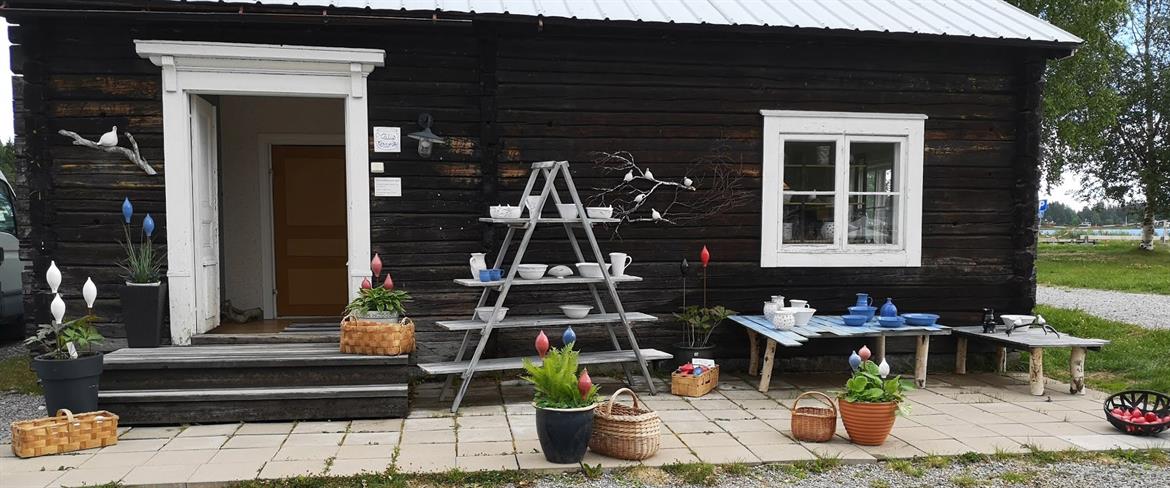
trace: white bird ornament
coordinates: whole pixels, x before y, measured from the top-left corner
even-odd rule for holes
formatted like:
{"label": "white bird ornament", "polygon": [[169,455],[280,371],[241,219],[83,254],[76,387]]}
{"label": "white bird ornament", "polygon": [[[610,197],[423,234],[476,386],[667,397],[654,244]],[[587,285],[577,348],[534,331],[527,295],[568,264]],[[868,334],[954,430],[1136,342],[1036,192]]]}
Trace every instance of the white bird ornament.
{"label": "white bird ornament", "polygon": [[640,193],[634,197],[634,202],[636,203],[640,203],[644,200],[646,195],[644,193]]}
{"label": "white bird ornament", "polygon": [[653,220],[657,221],[662,219],[660,212],[655,209],[651,209],[651,215]]}
{"label": "white bird ornament", "polygon": [[111,147],[118,145],[117,127],[113,125],[111,131],[103,134],[98,141],[99,146]]}
{"label": "white bird ornament", "polygon": [[643,176],[648,179],[653,180],[654,180],[654,176],[650,169],[648,169],[644,171]]}
{"label": "white bird ornament", "polygon": [[634,174],[633,176],[632,170],[629,170],[624,176],[623,181],[625,182],[629,182],[633,180],[634,178]]}
{"label": "white bird ornament", "polygon": [[693,183],[693,180],[688,177],[684,177],[683,181],[682,182],[683,186],[687,187],[691,187]]}

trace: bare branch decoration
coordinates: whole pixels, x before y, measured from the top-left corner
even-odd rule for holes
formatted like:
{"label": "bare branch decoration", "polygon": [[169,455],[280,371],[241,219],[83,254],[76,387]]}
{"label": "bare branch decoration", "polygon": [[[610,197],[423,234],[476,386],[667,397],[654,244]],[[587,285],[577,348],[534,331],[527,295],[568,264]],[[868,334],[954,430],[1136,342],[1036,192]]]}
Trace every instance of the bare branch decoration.
{"label": "bare branch decoration", "polygon": [[59,134],[73,139],[73,144],[103,151],[109,153],[114,153],[121,154],[141,169],[148,175],[158,175],[154,168],[141,156],[138,144],[132,135],[128,132],[124,132],[124,134],[131,144],[132,149],[118,146],[103,146],[96,142],[88,140],[84,138],[75,132],[62,129],[58,131]]}

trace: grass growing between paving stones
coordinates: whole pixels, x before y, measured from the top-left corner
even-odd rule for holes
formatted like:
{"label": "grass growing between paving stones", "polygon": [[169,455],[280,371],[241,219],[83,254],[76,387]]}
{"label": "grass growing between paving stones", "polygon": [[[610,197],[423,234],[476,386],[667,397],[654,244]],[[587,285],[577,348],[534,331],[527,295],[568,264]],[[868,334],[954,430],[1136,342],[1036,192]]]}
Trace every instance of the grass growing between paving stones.
{"label": "grass growing between paving stones", "polygon": [[[1086,359],[1086,382],[1091,388],[1112,393],[1132,389],[1140,389],[1164,392],[1170,390],[1170,363],[1165,352],[1170,349],[1170,330],[1161,329],[1153,330],[1129,324],[1099,318],[1083,312],[1046,306],[1036,305],[1035,311],[1056,327],[1058,331],[1079,337],[1107,339],[1113,342],[1098,351],[1090,351]],[[1044,353],[1044,375],[1066,382],[1069,380],[1069,349],[1047,349]],[[1015,371],[1027,372],[1029,356],[1026,352],[1021,354],[1020,361],[1011,368]]]}
{"label": "grass growing between paving stones", "polygon": [[29,361],[28,357],[22,356],[5,359],[0,362],[0,391],[15,391],[27,394],[41,394],[41,389],[34,372],[30,370]]}
{"label": "grass growing between paving stones", "polygon": [[1040,244],[1036,263],[1038,282],[1042,284],[1080,288],[1163,294],[1170,295],[1170,246],[1157,245],[1154,252],[1137,250],[1137,241],[1106,241],[1095,245]]}

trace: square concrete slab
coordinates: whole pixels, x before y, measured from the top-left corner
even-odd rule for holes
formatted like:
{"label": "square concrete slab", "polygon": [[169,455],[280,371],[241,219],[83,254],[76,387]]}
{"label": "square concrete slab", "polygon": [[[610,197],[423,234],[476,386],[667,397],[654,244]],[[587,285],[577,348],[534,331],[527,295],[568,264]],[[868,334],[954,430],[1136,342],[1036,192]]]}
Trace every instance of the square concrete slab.
{"label": "square concrete slab", "polygon": [[1015,441],[1006,437],[999,436],[995,437],[984,437],[965,439],[959,440],[969,447],[971,451],[984,454],[1009,453],[1015,454],[1028,452],[1028,450]]}
{"label": "square concrete slab", "polygon": [[689,447],[693,449],[700,447],[723,446],[735,446],[740,444],[732,435],[724,432],[717,432],[713,433],[693,433],[679,434],[679,438]]}
{"label": "square concrete slab", "polygon": [[927,454],[934,455],[956,455],[970,452],[971,448],[959,441],[954,439],[936,439],[934,440],[919,440],[912,443],[915,447]]}
{"label": "square concrete slab", "polygon": [[403,419],[373,419],[371,420],[355,420],[351,422],[350,428],[350,432],[379,432],[402,431]]}
{"label": "square concrete slab", "polygon": [[501,428],[473,429],[459,430],[457,436],[458,442],[480,442],[497,441],[511,438],[511,430],[505,426]]}
{"label": "square concrete slab", "polygon": [[140,466],[133,469],[121,479],[121,483],[127,485],[142,485],[155,486],[172,484],[187,480],[196,470],[199,465],[190,465],[150,466]]}
{"label": "square concrete slab", "polygon": [[238,423],[233,423],[229,424],[218,424],[196,425],[189,426],[179,433],[177,437],[181,438],[190,437],[223,436],[231,436],[242,425]]}
{"label": "square concrete slab", "polygon": [[259,435],[236,435],[229,439],[222,447],[225,449],[248,448],[273,447],[280,447],[288,436],[284,434],[261,434]]}
{"label": "square concrete slab", "polygon": [[336,446],[340,445],[345,435],[342,433],[306,433],[300,434],[296,433],[294,428],[294,433],[289,435],[283,444],[286,446]]}
{"label": "square concrete slab", "polygon": [[266,464],[257,476],[262,479],[274,479],[301,476],[307,476],[318,475],[324,473],[326,468],[326,464],[325,460],[300,460],[296,461],[271,461]]}
{"label": "square concrete slab", "polygon": [[749,445],[748,447],[756,456],[760,461],[768,463],[777,462],[787,463],[813,460],[817,458],[813,453],[804,447],[798,444],[774,444],[772,445]]}
{"label": "square concrete slab", "polygon": [[664,423],[666,427],[676,434],[714,432],[725,432],[715,422],[709,421],[668,421]]}
{"label": "square concrete slab", "polygon": [[732,436],[741,443],[749,447],[757,445],[767,445],[792,444],[797,441],[765,425],[764,428],[752,431],[733,432]]}
{"label": "square concrete slab", "polygon": [[396,445],[400,437],[400,432],[377,432],[355,433],[347,433],[341,445]]}
{"label": "square concrete slab", "polygon": [[156,454],[153,452],[128,452],[124,453],[110,452],[96,454],[80,465],[78,469],[91,469],[107,467],[130,466],[136,466],[144,464]]}
{"label": "square concrete slab", "polygon": [[348,430],[350,421],[307,421],[305,422],[298,422],[293,429],[292,434],[312,434],[335,433],[342,433]]}
{"label": "square concrete slab", "polygon": [[504,414],[490,415],[468,416],[457,418],[457,425],[460,430],[469,429],[483,429],[506,428],[508,425],[508,419]]}
{"label": "square concrete slab", "polygon": [[5,472],[3,476],[4,482],[14,487],[42,488],[51,484],[56,486],[54,481],[63,475],[65,471],[46,471],[44,472]]}
{"label": "square concrete slab", "polygon": [[654,455],[647,459],[641,461],[642,464],[649,466],[663,466],[672,464],[689,463],[696,463],[700,460],[691,453],[690,449],[683,447],[670,448],[662,447]]}
{"label": "square concrete slab", "polygon": [[746,420],[717,420],[715,423],[725,431],[735,434],[740,433],[766,431],[773,430],[768,424],[763,421],[754,419]]}
{"label": "square concrete slab", "polygon": [[228,482],[255,479],[265,462],[251,462],[223,463],[207,464],[198,466],[187,481],[190,483],[205,483]]}
{"label": "square concrete slab", "polygon": [[166,445],[161,448],[161,451],[195,450],[202,449],[218,449],[228,440],[228,436],[215,436],[183,437],[179,436],[169,441]]}
{"label": "square concrete slab", "polygon": [[284,434],[290,434],[295,425],[295,422],[263,422],[259,423],[247,423],[241,426],[235,433],[237,435],[261,435]]}
{"label": "square concrete slab", "polygon": [[407,418],[404,422],[403,427],[403,431],[421,431],[444,430],[454,429],[455,425],[455,418]]}
{"label": "square concrete slab", "polygon": [[862,450],[878,459],[889,459],[908,458],[925,456],[926,454],[911,444],[895,438],[888,438],[881,446],[859,446]]}
{"label": "square concrete slab", "polygon": [[873,456],[866,452],[856,445],[848,443],[846,440],[837,437],[826,443],[808,443],[802,442],[801,445],[818,457],[823,458],[837,458],[843,463],[848,464],[869,463],[877,460]]}
{"label": "square concrete slab", "polygon": [[220,450],[206,450],[168,451],[154,454],[144,465],[149,466],[190,465],[198,465],[208,463]]}
{"label": "square concrete slab", "polygon": [[[275,447],[269,447],[267,448],[257,448],[235,449],[220,450],[215,453],[207,463],[210,464],[224,464],[257,463],[262,464],[272,459],[279,450]],[[200,451],[175,451],[174,454],[202,452]]]}
{"label": "square concrete slab", "polygon": [[401,435],[401,439],[400,443],[404,445],[423,444],[453,444],[456,440],[456,434],[454,430],[432,430],[414,431],[404,430]]}
{"label": "square concrete slab", "polygon": [[[272,460],[280,461],[295,460],[321,460],[333,457],[339,452],[339,446],[290,446],[286,445],[278,450],[272,458]],[[231,449],[223,451],[230,453]]]}
{"label": "square concrete slab", "polygon": [[365,459],[391,457],[393,456],[394,446],[390,445],[343,445],[336,451],[336,459]]}
{"label": "square concrete slab", "polygon": [[90,450],[86,454],[72,455],[52,455],[23,459],[8,457],[0,458],[0,472],[6,473],[21,472],[54,471],[76,468],[88,460],[94,455],[94,451]]}
{"label": "square concrete slab", "polygon": [[117,482],[128,473],[133,468],[125,466],[118,466],[114,467],[107,467],[88,469],[76,469],[67,471],[53,482],[54,485],[69,487],[88,485],[99,485]]}
{"label": "square concrete slab", "polygon": [[700,410],[708,419],[716,421],[723,420],[746,420],[755,418],[752,414],[743,409],[737,408],[732,409],[720,409],[722,410],[704,409]]}
{"label": "square concrete slab", "polygon": [[750,449],[738,444],[732,445],[710,445],[698,447],[692,445],[691,448],[700,460],[707,463],[757,463],[761,461]]}
{"label": "square concrete slab", "polygon": [[353,459],[336,459],[329,468],[327,474],[331,476],[349,476],[367,473],[381,473],[386,471],[389,467],[392,460],[388,457],[383,458]]}
{"label": "square concrete slab", "polygon": [[396,467],[403,472],[418,472],[418,473],[447,471],[456,465],[456,448],[454,443],[448,444],[424,444],[401,447],[396,462]]}
{"label": "square concrete slab", "polygon": [[1060,451],[1070,449],[1078,449],[1078,446],[1064,439],[1050,436],[1041,436],[1039,437],[1030,436],[1026,437],[1011,437],[1010,439],[1019,443],[1025,448],[1031,450],[1033,449],[1043,451]]}
{"label": "square concrete slab", "polygon": [[469,472],[482,471],[515,470],[519,468],[515,454],[507,454],[505,455],[490,455],[463,457],[456,457],[456,467],[461,470]]}
{"label": "square concrete slab", "polygon": [[165,426],[163,427],[135,427],[120,435],[118,440],[147,439],[168,439],[174,437],[184,429],[180,426]]}
{"label": "square concrete slab", "polygon": [[510,454],[515,454],[515,449],[512,441],[475,442],[461,442],[457,443],[457,454],[462,457],[473,456],[486,456]]}
{"label": "square concrete slab", "polygon": [[101,452],[124,452],[157,451],[163,447],[170,439],[162,439],[119,440],[118,444],[101,448]]}

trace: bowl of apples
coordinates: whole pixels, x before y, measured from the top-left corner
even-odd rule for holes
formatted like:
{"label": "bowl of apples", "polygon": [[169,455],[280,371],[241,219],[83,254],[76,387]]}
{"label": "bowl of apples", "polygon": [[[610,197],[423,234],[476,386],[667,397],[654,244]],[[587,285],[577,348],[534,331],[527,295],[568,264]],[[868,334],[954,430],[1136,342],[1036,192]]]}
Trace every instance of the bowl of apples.
{"label": "bowl of apples", "polygon": [[1156,392],[1135,390],[1121,392],[1111,396],[1104,402],[1104,410],[1108,421],[1121,432],[1134,435],[1155,435],[1170,428],[1170,397]]}

